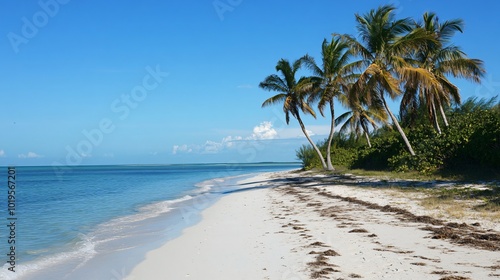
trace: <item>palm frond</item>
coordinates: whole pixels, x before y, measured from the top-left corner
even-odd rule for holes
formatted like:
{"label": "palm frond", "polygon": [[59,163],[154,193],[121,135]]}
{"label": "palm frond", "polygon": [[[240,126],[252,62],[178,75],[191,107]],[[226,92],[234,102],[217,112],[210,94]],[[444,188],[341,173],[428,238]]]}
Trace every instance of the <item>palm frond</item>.
{"label": "palm frond", "polygon": [[288,60],[284,59],[280,59],[278,62],[276,67],[276,71],[281,72],[284,79],[283,80],[285,83],[287,88],[292,89],[295,84],[295,75],[296,69],[293,69]]}
{"label": "palm frond", "polygon": [[444,73],[453,75],[454,77],[463,78],[480,84],[481,79],[485,74],[486,72],[484,68],[484,64],[482,60],[476,59],[460,58],[462,59],[457,59],[444,61],[440,63],[440,70]]}
{"label": "palm frond", "polygon": [[281,94],[278,94],[265,100],[262,105],[261,107],[265,107],[277,104],[277,103],[281,103],[286,101],[287,97],[287,94],[283,93],[279,93]]}
{"label": "palm frond", "polygon": [[399,56],[405,56],[406,54],[414,52],[418,50],[425,50],[429,44],[437,44],[437,41],[435,37],[422,28],[415,28],[410,32],[394,41],[394,43],[390,45],[390,51],[392,55]]}
{"label": "palm frond", "polygon": [[310,114],[311,115],[315,118],[316,118],[316,114],[315,112],[310,106],[307,102],[303,101],[302,101],[300,106],[302,111],[306,114]]}
{"label": "palm frond", "polygon": [[448,42],[453,36],[457,31],[463,34],[464,22],[462,19],[452,19],[454,20],[449,20],[440,25],[439,28],[438,32],[440,39],[441,37],[442,42]]}
{"label": "palm frond", "polygon": [[350,111],[348,111],[344,113],[339,116],[335,119],[335,125],[337,126],[349,119],[352,114],[352,112]]}
{"label": "palm frond", "polygon": [[272,74],[265,78],[265,80],[259,84],[259,87],[266,90],[270,91],[287,92],[288,88],[284,81],[277,75],[276,74]]}
{"label": "palm frond", "polygon": [[[461,102],[461,96],[460,96],[458,87],[451,83],[446,77],[442,76],[438,77],[440,83],[442,87],[444,92],[448,94],[452,98],[455,103],[460,104]],[[449,103],[446,104],[450,105]]]}
{"label": "palm frond", "polygon": [[396,98],[401,92],[399,85],[400,85],[399,80],[397,79],[388,71],[383,70],[377,75],[377,79],[378,83],[381,87],[383,89],[389,94],[392,99]]}
{"label": "palm frond", "polygon": [[400,75],[403,80],[411,85],[417,85],[421,88],[429,90],[439,88],[441,87],[433,74],[429,71],[425,69],[416,67],[403,67],[400,71]]}
{"label": "palm frond", "polygon": [[452,45],[439,49],[436,53],[433,60],[437,63],[444,61],[459,59],[466,58],[465,54],[460,48]]}
{"label": "palm frond", "polygon": [[323,76],[323,71],[317,65],[313,57],[310,56],[306,54],[306,55],[299,59],[303,60],[302,61],[302,64],[314,74],[314,75],[319,76]]}

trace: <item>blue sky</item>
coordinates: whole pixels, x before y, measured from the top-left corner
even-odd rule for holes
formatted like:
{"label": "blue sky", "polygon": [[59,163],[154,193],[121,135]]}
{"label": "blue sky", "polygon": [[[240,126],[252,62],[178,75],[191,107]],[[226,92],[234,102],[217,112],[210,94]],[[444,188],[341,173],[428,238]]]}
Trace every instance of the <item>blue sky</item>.
{"label": "blue sky", "polygon": [[[258,83],[273,72],[279,58],[294,60],[307,53],[319,59],[320,43],[333,32],[355,34],[354,13],[364,13],[383,4],[390,3],[398,7],[398,17],[420,18],[425,11],[435,11],[442,20],[461,18],[466,22],[465,33],[455,35],[454,42],[463,48],[469,56],[484,60],[488,74],[482,86],[457,80],[463,99],[474,96],[490,98],[500,93],[500,69],[497,32],[500,27],[499,4],[495,1],[321,1],[206,0],[202,1],[114,1],[43,0],[39,1],[2,1],[0,12],[0,94],[2,102],[0,113],[0,165],[48,165],[158,163],[294,161],[296,148],[306,143],[294,119],[287,127],[280,108],[259,108],[263,101],[272,94],[258,88]],[[328,119],[305,118],[306,125],[318,141],[328,132]],[[344,110],[337,106],[337,114]]]}

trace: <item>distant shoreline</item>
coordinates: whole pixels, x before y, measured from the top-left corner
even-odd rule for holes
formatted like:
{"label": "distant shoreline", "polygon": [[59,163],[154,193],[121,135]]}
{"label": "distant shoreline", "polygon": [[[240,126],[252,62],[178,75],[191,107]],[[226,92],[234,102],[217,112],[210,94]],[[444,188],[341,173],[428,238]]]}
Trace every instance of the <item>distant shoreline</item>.
{"label": "distant shoreline", "polygon": [[153,164],[135,164],[131,163],[109,164],[89,164],[67,165],[8,165],[0,166],[0,168],[8,168],[9,166],[24,167],[65,167],[69,168],[86,167],[92,167],[115,166],[177,166],[208,165],[273,165],[277,164],[282,165],[280,164],[287,165],[285,164],[296,165],[301,165],[301,162],[290,162],[260,162],[238,163],[221,162],[215,163],[175,163]]}

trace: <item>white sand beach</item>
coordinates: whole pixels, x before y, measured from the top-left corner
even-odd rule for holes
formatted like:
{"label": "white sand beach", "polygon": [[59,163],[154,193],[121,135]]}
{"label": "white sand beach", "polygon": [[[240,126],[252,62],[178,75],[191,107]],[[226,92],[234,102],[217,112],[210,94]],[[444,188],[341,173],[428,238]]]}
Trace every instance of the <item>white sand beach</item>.
{"label": "white sand beach", "polygon": [[148,279],[315,279],[500,279],[500,235],[498,223],[469,217],[461,219],[443,217],[440,213],[422,208],[413,197],[399,194],[391,189],[378,189],[342,184],[323,176],[307,177],[303,174],[278,172],[263,174],[243,182],[246,188],[261,186],[272,186],[272,188],[252,189],[225,195],[211,207],[203,211],[201,222],[186,229],[181,236],[148,253],[144,261],[137,265],[126,279],[131,280]]}

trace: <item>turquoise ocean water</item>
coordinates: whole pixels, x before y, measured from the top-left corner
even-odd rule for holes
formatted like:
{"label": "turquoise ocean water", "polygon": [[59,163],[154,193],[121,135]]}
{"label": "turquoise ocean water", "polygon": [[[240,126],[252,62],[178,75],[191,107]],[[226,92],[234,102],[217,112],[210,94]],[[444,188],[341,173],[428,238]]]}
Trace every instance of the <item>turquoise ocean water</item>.
{"label": "turquoise ocean water", "polygon": [[[10,234],[8,226],[2,226],[0,233],[0,253],[4,260],[0,275],[0,279],[123,279],[143,257],[146,252],[179,235],[182,229],[197,222],[201,211],[215,202],[224,192],[238,188],[236,182],[257,173],[301,168],[299,164],[289,163],[264,163],[259,164],[220,164],[162,165],[80,166],[62,170],[49,167],[16,167],[16,206],[15,251],[16,257],[15,272],[8,271],[11,264],[6,263],[10,251],[8,241]],[[7,184],[4,184],[0,194],[0,217],[5,225],[9,224],[7,209],[8,205]],[[7,167],[1,167],[4,177],[7,182]]]}

